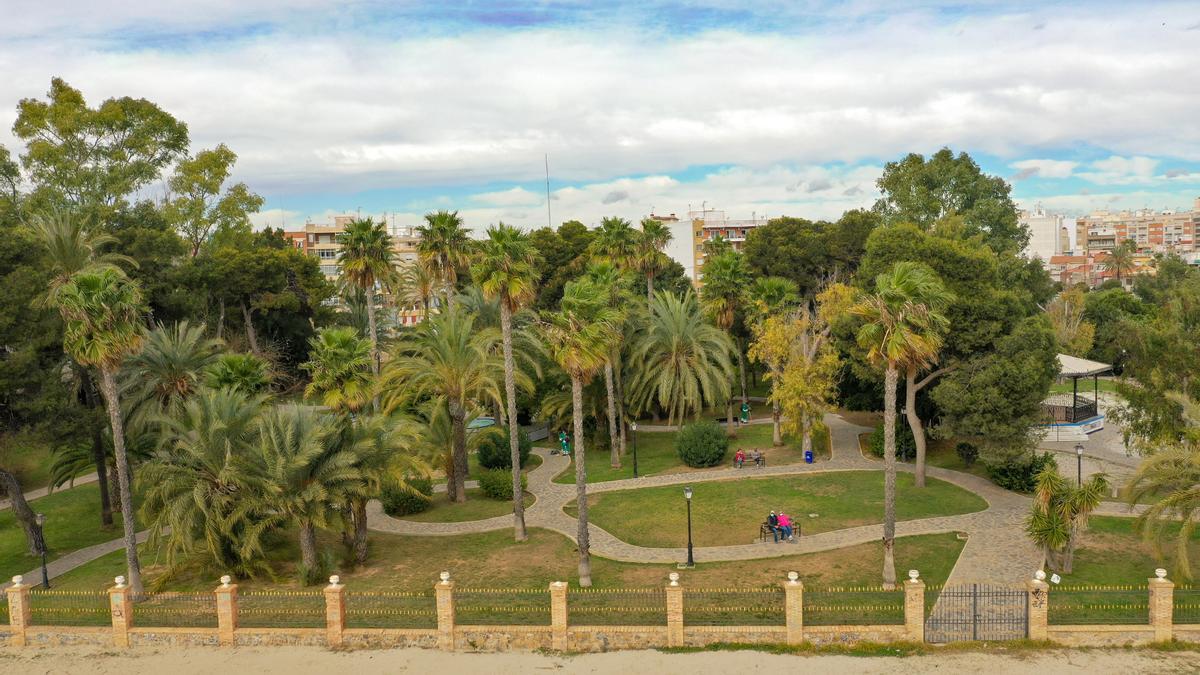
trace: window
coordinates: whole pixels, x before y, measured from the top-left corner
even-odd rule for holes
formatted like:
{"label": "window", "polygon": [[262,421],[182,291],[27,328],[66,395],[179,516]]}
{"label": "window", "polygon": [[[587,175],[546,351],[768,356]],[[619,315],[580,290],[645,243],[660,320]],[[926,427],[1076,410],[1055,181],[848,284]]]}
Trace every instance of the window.
{"label": "window", "polygon": [[332,249],[323,249],[318,251],[319,258],[325,260],[336,259],[338,252]]}
{"label": "window", "polygon": [[339,269],[337,265],[321,265],[320,268],[322,273],[327,276],[337,276]]}

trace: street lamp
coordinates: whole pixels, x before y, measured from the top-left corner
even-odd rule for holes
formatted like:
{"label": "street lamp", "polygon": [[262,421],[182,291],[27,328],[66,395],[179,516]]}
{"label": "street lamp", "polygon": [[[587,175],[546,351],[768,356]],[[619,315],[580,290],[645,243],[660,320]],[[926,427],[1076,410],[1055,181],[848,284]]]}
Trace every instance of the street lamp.
{"label": "street lamp", "polygon": [[637,422],[631,422],[630,426],[632,433],[633,455],[633,473],[635,478],[639,477],[638,469],[637,440]]}
{"label": "street lamp", "polygon": [[48,579],[47,564],[47,548],[45,540],[45,536],[44,527],[46,520],[45,514],[40,512],[35,515],[35,520],[38,526],[41,541],[40,545],[41,561],[43,580],[43,587],[49,590],[50,586]]}
{"label": "street lamp", "polygon": [[1077,458],[1077,484],[1081,487],[1082,477],[1082,459],[1084,452],[1084,446],[1077,443],[1075,447]]}
{"label": "street lamp", "polygon": [[692,536],[691,502],[693,493],[692,489],[689,485],[684,488],[684,494],[687,505],[687,533],[688,531],[687,558],[686,567],[690,568],[694,567],[693,545]]}

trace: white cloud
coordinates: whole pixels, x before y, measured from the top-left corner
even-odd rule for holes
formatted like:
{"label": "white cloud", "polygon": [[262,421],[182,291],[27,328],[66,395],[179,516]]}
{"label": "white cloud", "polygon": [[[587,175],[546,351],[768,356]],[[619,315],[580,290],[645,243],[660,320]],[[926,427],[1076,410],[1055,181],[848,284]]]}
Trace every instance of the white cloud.
{"label": "white cloud", "polygon": [[476,194],[471,196],[471,200],[482,205],[501,206],[536,205],[540,203],[544,204],[544,195],[539,195],[520,187],[515,187],[507,190]]}
{"label": "white cloud", "polygon": [[1155,181],[1155,172],[1160,160],[1144,156],[1123,157],[1114,155],[1108,158],[1091,162],[1089,166],[1092,170],[1077,173],[1079,177],[1094,183],[1109,185],[1147,184]]}
{"label": "white cloud", "polygon": [[1071,176],[1074,169],[1079,166],[1078,162],[1071,161],[1044,159],[1029,159],[1011,163],[1010,166],[1019,171],[1011,178],[1016,181],[1034,177],[1051,178],[1067,178]]}

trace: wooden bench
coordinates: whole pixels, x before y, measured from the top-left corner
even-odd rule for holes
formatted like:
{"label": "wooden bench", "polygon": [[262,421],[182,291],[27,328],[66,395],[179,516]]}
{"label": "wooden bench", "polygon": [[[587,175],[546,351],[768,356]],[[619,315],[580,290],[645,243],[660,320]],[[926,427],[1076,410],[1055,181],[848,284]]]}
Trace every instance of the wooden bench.
{"label": "wooden bench", "polygon": [[[765,543],[768,538],[774,539],[771,526],[764,522],[760,524],[759,535],[759,543]],[[798,542],[801,536],[801,529],[799,523],[793,520],[791,525],[792,529],[793,542]]]}
{"label": "wooden bench", "polygon": [[742,466],[738,464],[736,458],[734,460],[734,468],[743,468],[744,464],[750,464],[762,468],[767,466],[767,458],[765,454],[762,454],[757,462],[752,457],[747,455]]}

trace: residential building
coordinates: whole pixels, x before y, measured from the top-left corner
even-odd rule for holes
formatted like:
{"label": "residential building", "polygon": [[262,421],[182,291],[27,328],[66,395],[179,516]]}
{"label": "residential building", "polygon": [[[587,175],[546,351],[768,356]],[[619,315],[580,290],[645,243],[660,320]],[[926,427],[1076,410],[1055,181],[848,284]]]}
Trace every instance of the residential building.
{"label": "residential building", "polygon": [[1197,250],[1197,233],[1200,228],[1200,198],[1196,198],[1191,211],[1164,211],[1144,210],[1112,212],[1105,210],[1096,211],[1076,220],[1077,253],[1108,250],[1127,240],[1134,241],[1139,251],[1150,253],[1185,253]]}
{"label": "residential building", "polygon": [[767,219],[755,217],[748,219],[728,219],[724,211],[708,209],[699,211],[689,211],[688,216],[692,224],[693,282],[697,289],[703,285],[704,243],[718,237],[722,238],[730,242],[734,250],[742,251],[748,234],[752,230],[767,223]]}
{"label": "residential building", "polygon": [[1020,212],[1020,223],[1027,228],[1030,234],[1029,242],[1025,250],[1026,256],[1039,258],[1043,261],[1047,261],[1052,257],[1070,251],[1069,238],[1069,232],[1065,224],[1064,216],[1046,212],[1039,203],[1033,210]]}
{"label": "residential building", "polygon": [[[1081,284],[1094,288],[1111,279],[1116,279],[1116,271],[1107,266],[1108,250],[1095,250],[1085,254],[1067,254],[1051,256],[1045,265],[1052,279],[1066,286]],[[1127,287],[1131,286],[1133,276],[1155,273],[1154,258],[1149,254],[1141,254],[1133,258],[1134,269],[1122,277],[1122,284]]]}

